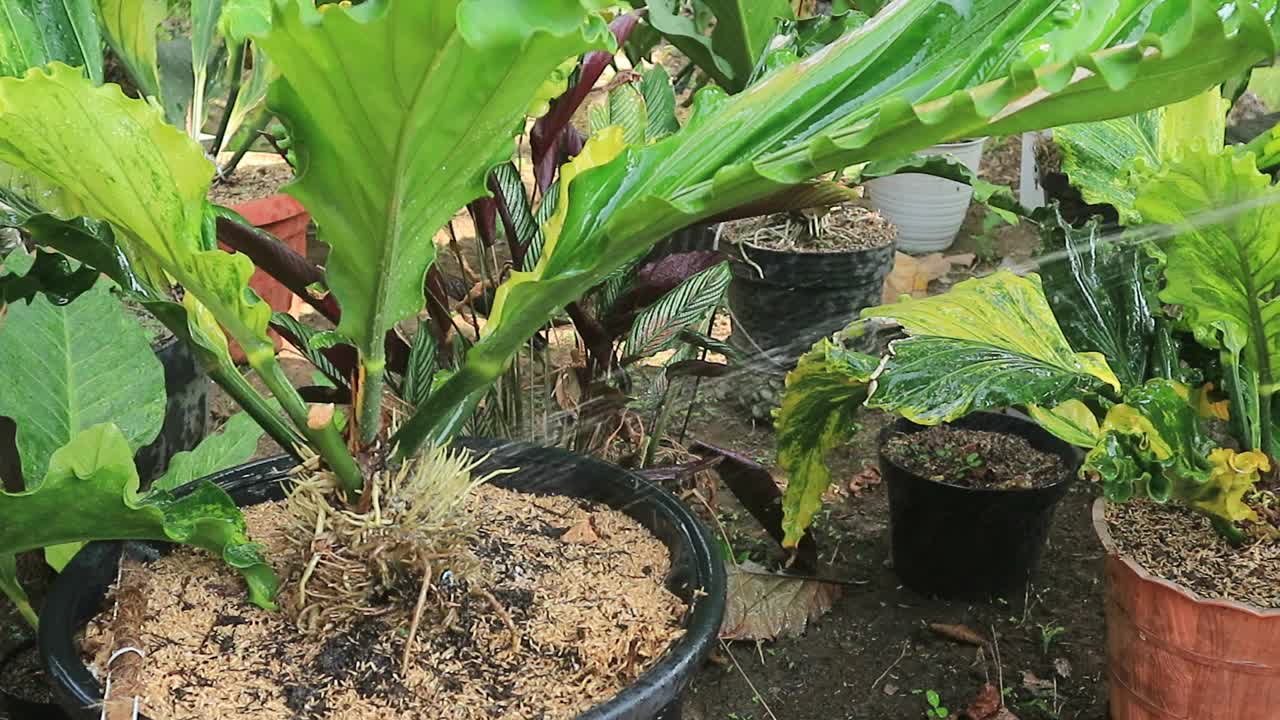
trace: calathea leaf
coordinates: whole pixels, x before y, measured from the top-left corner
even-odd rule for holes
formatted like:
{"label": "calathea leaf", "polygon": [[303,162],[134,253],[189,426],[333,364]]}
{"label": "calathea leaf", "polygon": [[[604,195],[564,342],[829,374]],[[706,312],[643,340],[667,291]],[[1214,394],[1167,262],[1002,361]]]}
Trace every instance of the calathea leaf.
{"label": "calathea leaf", "polygon": [[103,81],[103,58],[98,20],[95,16],[93,0],[0,0],[0,75],[21,76],[29,69],[57,61],[82,68],[95,83]]}
{"label": "calathea leaf", "polygon": [[724,261],[687,279],[637,316],[627,337],[624,351],[627,358],[647,357],[667,349],[677,342],[680,330],[701,327],[719,305],[732,277],[728,262]]}
{"label": "calathea leaf", "polygon": [[1087,394],[1106,385],[1119,392],[1120,384],[1104,358],[1096,353],[1078,353],[1068,344],[1044,296],[1039,276],[1018,277],[1007,270],[961,283],[942,295],[864,310],[863,319],[886,319],[898,322],[910,337],[893,342],[883,371],[877,375],[868,406],[895,411],[917,423],[930,425],[949,421],[974,411],[1007,406],[1052,405]]}
{"label": "calathea leaf", "polygon": [[[1275,203],[1277,196],[1268,176],[1256,171],[1253,156],[1225,150],[1218,153],[1189,152],[1182,161],[1170,164],[1144,184],[1135,204],[1144,221],[1171,225],[1172,235],[1159,247],[1165,256],[1165,286],[1159,297],[1164,302],[1182,306],[1184,320],[1200,339],[1234,351],[1222,356],[1228,364],[1239,362],[1248,373],[1256,373],[1260,397],[1261,443],[1270,448],[1270,397],[1277,377],[1277,351],[1280,347],[1280,303],[1273,297],[1280,278],[1280,212]],[[1202,214],[1226,208],[1241,208],[1223,219],[1205,223]]]}
{"label": "calathea leaf", "polygon": [[1158,288],[1156,263],[1140,244],[1104,236],[1096,219],[1081,228],[1073,228],[1054,208],[1050,220],[1042,225],[1043,254],[1040,264],[1042,281],[1049,304],[1071,348],[1102,354],[1125,389],[1142,384],[1147,379],[1148,363],[1155,342],[1156,320],[1152,305]]}
{"label": "calathea leaf", "polygon": [[[214,552],[246,578],[251,602],[272,609],[278,581],[258,550],[247,538],[244,518],[229,496],[214,484],[203,482],[182,498],[163,491],[139,495],[139,482],[128,441],[114,426],[105,423],[84,430],[53,455],[44,479],[31,483],[27,491],[18,494],[0,493],[0,516],[6,519],[0,526],[0,589],[12,593],[17,584],[10,572],[16,554],[50,546],[98,540],[156,540],[190,545]],[[35,623],[34,612],[28,618]]]}
{"label": "calathea leaf", "polygon": [[128,315],[104,283],[99,283],[73,302],[56,304],[42,297],[8,307],[7,316],[0,328],[0,367],[6,368],[0,383],[0,415],[12,418],[17,427],[17,443],[27,484],[43,477],[53,453],[91,426],[112,421],[134,451],[152,442],[162,425],[165,407],[164,372],[140,324]]}
{"label": "calathea leaf", "polygon": [[436,358],[438,346],[430,328],[423,323],[414,336],[409,356],[408,366],[404,376],[401,395],[405,401],[416,407],[426,401],[432,390],[434,378],[439,367]]}
{"label": "calathea leaf", "polygon": [[646,134],[649,141],[655,141],[679,130],[680,125],[675,113],[676,99],[670,76],[662,65],[656,65],[644,73],[641,86],[648,122]]}
{"label": "calathea leaf", "polygon": [[786,376],[786,390],[781,407],[774,412],[778,442],[778,464],[787,473],[787,486],[783,501],[784,547],[796,547],[822,503],[822,497],[832,480],[825,460],[831,450],[850,439],[858,428],[854,419],[867,396],[869,383],[879,363],[879,358],[848,350],[831,340],[822,340],[800,359],[796,368]]}
{"label": "calathea leaf", "polygon": [[[573,249],[538,279],[539,289],[527,288],[529,324],[482,338],[476,353],[438,396],[455,401],[432,422],[441,433],[422,433],[436,438],[454,431],[473,405],[463,401],[482,383],[488,383],[551,312],[578,297],[674,231],[845,166],[912,153],[935,144],[980,135],[1011,133],[1129,114],[1187,98],[1275,53],[1275,40],[1265,15],[1251,5],[1234,5],[1228,25],[1216,14],[1224,3],[1183,3],[1172,0],[1135,1],[1126,13],[1092,14],[1065,0],[977,0],[962,4],[901,0],[885,7],[872,24],[838,39],[824,51],[772,71],[749,91],[729,98],[711,88],[698,94],[690,122],[673,136],[641,148],[629,148],[610,163],[577,177],[554,245]],[[1160,81],[1176,74],[1178,83]]]}
{"label": "calathea leaf", "polygon": [[[511,155],[515,130],[543,80],[567,58],[607,44],[608,28],[580,2],[530,3],[513,0],[440,0],[433,2],[375,0],[350,8],[327,6],[322,13],[307,0],[277,0],[270,32],[256,37],[280,70],[268,102],[287,124],[303,171],[288,190],[306,206],[320,224],[320,238],[331,246],[326,279],[343,310],[338,330],[360,349],[367,371],[381,373],[384,335],[396,322],[414,315],[423,306],[423,278],[435,255],[432,236],[460,207],[485,194],[487,171]],[[364,68],[359,74],[334,73],[339,67]]]}

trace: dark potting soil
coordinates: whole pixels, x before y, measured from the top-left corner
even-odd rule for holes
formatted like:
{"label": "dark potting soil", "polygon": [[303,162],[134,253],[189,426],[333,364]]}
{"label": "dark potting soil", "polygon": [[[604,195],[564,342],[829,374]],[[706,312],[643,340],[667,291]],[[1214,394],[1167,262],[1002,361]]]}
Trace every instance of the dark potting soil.
{"label": "dark potting soil", "polygon": [[1011,434],[977,431],[942,425],[915,432],[895,435],[886,442],[883,452],[891,461],[920,476],[960,487],[983,489],[1029,489],[1049,486],[1067,479],[1068,471],[1058,456],[1038,450],[1022,437]]}
{"label": "dark potting soil", "polygon": [[[33,702],[46,702],[51,700],[51,693],[43,673],[40,669],[37,654],[33,650],[16,656],[11,666],[0,666],[0,692]],[[7,599],[0,595],[0,658],[7,657],[22,645],[35,642],[34,632]],[[32,599],[34,607],[39,608],[51,575],[40,553],[27,553],[19,556],[18,563],[19,580]],[[0,720],[11,720],[6,715],[4,703],[0,700]],[[20,717],[12,720],[25,720]]]}
{"label": "dark potting soil", "polygon": [[862,250],[884,247],[897,238],[897,229],[875,211],[855,206],[845,205],[825,210],[806,211],[802,213],[782,213],[760,218],[752,218],[727,224],[722,239],[763,249],[804,253],[823,253]]}
{"label": "dark potting soil", "polygon": [[[23,701],[35,703],[54,703],[54,698],[41,664],[38,649],[32,644],[11,658],[10,662],[0,666],[0,691]],[[4,712],[0,707],[0,713]]]}

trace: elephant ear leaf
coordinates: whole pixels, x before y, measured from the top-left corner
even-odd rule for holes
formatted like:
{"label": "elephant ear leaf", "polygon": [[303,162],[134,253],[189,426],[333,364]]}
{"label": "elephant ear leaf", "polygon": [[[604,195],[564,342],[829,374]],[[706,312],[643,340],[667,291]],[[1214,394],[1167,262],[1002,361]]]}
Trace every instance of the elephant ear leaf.
{"label": "elephant ear leaf", "polygon": [[[269,104],[288,126],[302,172],[289,190],[317,218],[321,239],[331,247],[326,278],[343,311],[338,331],[360,349],[367,370],[381,373],[385,333],[397,322],[418,312],[424,303],[423,279],[436,254],[432,237],[463,205],[485,194],[488,171],[511,156],[514,135],[543,82],[568,58],[607,45],[608,29],[600,18],[589,14],[588,0],[530,3],[513,0],[444,0],[424,3],[375,0],[353,7],[330,5],[317,9],[310,0],[276,0],[270,31],[255,37],[281,72],[272,87]],[[332,71],[343,68],[363,68],[358,74]]]}
{"label": "elephant ear leaf", "polygon": [[158,40],[157,33],[168,12],[165,0],[96,0],[96,11],[107,41],[137,87],[145,96],[160,97],[160,72],[158,60]]}
{"label": "elephant ear leaf", "polygon": [[219,488],[207,482],[181,498],[162,491],[140,496],[138,478],[127,439],[114,425],[102,424],[86,429],[53,455],[45,478],[21,494],[0,493],[0,516],[6,519],[0,526],[0,587],[16,601],[33,624],[35,619],[12,573],[13,558],[20,553],[55,545],[102,540],[150,540],[185,544],[215,552],[247,579],[251,601],[265,607],[273,607],[277,580],[255,545],[249,542],[243,517],[229,496]]}
{"label": "elephant ear leaf", "polygon": [[974,411],[1007,406],[1052,405],[1087,394],[1104,385],[1120,390],[1120,383],[1101,354],[1075,352],[1068,343],[1049,306],[1037,275],[1020,277],[1006,270],[987,277],[960,282],[947,294],[864,310],[863,317],[896,321],[910,337],[891,343],[888,363],[876,379],[868,406],[895,411],[915,422],[931,425],[949,421]]}
{"label": "elephant ear leaf", "polygon": [[[1161,301],[1182,307],[1184,318],[1199,339],[1206,339],[1229,351],[1223,356],[1258,378],[1261,392],[1267,392],[1277,377],[1277,352],[1280,348],[1280,303],[1274,296],[1280,277],[1280,210],[1274,202],[1278,196],[1268,176],[1256,170],[1252,154],[1238,155],[1229,150],[1213,153],[1191,152],[1150,179],[1138,196],[1137,208],[1146,222],[1171,225],[1171,235],[1161,246],[1167,258]],[[1206,213],[1224,208],[1242,208],[1210,224],[1197,221]]]}
{"label": "elephant ear leaf", "polygon": [[[0,382],[0,415],[12,418],[17,428],[17,444],[22,463],[22,473],[28,484],[44,476],[53,454],[90,426],[113,421],[134,452],[152,441],[161,428],[165,409],[164,371],[138,321],[129,316],[104,282],[99,282],[71,303],[55,303],[42,296],[9,306],[0,337],[0,367],[6,368],[4,380]],[[15,258],[11,257],[5,269],[15,269]],[[29,258],[18,258],[17,263],[30,262]]]}
{"label": "elephant ear leaf", "polygon": [[822,496],[832,481],[825,457],[838,445],[849,440],[858,428],[854,418],[867,396],[868,385],[879,363],[879,358],[848,350],[831,340],[823,340],[801,358],[796,368],[786,376],[786,390],[781,407],[774,412],[778,439],[778,463],[787,474],[788,482],[783,501],[784,547],[796,547],[822,503]]}
{"label": "elephant ear leaf", "polygon": [[170,462],[168,470],[152,484],[152,488],[159,490],[173,490],[223,469],[241,464],[249,460],[257,449],[263,430],[245,413],[239,413],[229,418],[218,432],[205,438],[193,450],[176,453]]}

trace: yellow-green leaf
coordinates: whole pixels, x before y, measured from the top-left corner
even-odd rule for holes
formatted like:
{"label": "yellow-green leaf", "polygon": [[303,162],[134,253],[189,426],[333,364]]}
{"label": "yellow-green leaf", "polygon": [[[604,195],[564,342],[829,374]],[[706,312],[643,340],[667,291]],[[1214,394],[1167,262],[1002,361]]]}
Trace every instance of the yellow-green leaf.
{"label": "yellow-green leaf", "polygon": [[1034,405],[1027,407],[1031,417],[1042,427],[1051,433],[1067,442],[1080,447],[1091,448],[1095,446],[1100,438],[1100,427],[1097,417],[1081,400],[1072,399],[1051,408],[1044,408]]}

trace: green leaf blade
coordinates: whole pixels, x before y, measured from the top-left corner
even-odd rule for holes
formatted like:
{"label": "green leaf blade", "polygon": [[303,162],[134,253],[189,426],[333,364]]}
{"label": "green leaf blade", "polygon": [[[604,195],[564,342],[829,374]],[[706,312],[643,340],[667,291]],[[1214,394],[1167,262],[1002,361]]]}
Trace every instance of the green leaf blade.
{"label": "green leaf blade", "polygon": [[0,75],[21,76],[31,68],[57,61],[82,68],[96,84],[103,81],[103,60],[100,31],[92,0],[3,0],[0,4]]}

